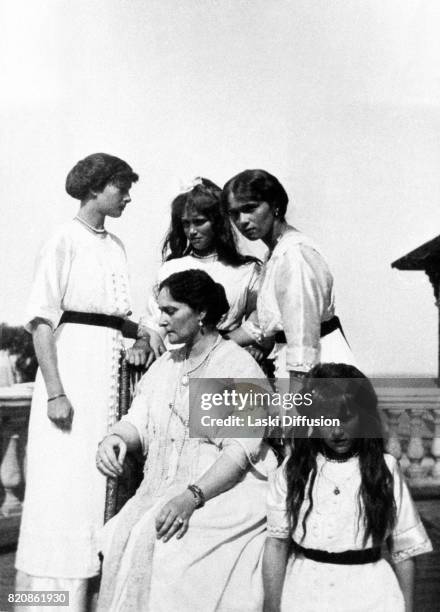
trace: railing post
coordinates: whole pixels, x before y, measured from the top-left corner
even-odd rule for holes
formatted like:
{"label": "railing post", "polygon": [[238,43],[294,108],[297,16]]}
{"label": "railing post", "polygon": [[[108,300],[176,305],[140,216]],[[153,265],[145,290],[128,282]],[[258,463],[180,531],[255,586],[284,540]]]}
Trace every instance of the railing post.
{"label": "railing post", "polygon": [[436,408],[432,410],[434,425],[434,431],[432,443],[431,448],[431,453],[434,458],[435,462],[432,468],[432,476],[436,481],[440,481],[440,408]]}
{"label": "railing post", "polygon": [[410,438],[408,446],[407,453],[410,463],[408,470],[408,476],[414,481],[419,480],[426,475],[427,468],[421,464],[424,457],[425,452],[421,435],[423,409],[412,409],[409,411],[410,415]]}
{"label": "railing post", "polygon": [[5,492],[5,496],[0,511],[3,516],[11,516],[21,513],[22,505],[15,493],[22,481],[21,472],[19,467],[18,454],[18,442],[19,438],[18,434],[13,434],[7,440],[7,435],[4,435],[3,439],[5,451],[0,466],[0,480]]}
{"label": "railing post", "polygon": [[399,437],[398,431],[400,418],[402,413],[402,410],[398,408],[388,408],[383,411],[386,413],[388,420],[389,433],[387,447],[388,452],[394,456],[398,460],[400,460],[402,453],[401,443]]}

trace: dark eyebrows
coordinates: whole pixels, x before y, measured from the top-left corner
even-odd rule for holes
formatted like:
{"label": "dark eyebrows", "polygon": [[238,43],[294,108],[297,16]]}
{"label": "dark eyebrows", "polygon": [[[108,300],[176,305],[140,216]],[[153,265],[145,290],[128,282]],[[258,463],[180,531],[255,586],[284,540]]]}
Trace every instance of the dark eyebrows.
{"label": "dark eyebrows", "polygon": [[174,312],[177,310],[175,307],[171,306],[160,306],[159,304],[159,310],[162,312],[168,313],[169,311]]}

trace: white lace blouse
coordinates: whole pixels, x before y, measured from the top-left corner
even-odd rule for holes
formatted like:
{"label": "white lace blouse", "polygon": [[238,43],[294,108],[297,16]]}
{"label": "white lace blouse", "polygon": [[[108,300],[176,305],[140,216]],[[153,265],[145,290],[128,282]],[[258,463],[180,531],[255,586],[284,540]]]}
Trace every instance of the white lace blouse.
{"label": "white lace blouse", "polygon": [[287,344],[286,366],[288,370],[308,370],[318,361],[320,348],[320,331],[321,323],[334,317],[335,305],[332,275],[326,262],[316,245],[306,236],[297,230],[293,229],[286,232],[275,247],[270,258],[266,259],[263,269],[257,303],[258,322],[264,336],[270,336],[281,330],[285,333]]}
{"label": "white lace blouse", "polygon": [[223,285],[229,305],[229,310],[219,323],[218,329],[224,331],[232,331],[240,326],[244,317],[249,315],[255,308],[258,285],[260,266],[253,262],[235,267],[226,264],[218,260],[217,255],[200,258],[189,255],[164,262],[159,270],[156,283],[150,290],[146,311],[141,318],[141,323],[146,326],[159,331],[159,324],[160,312],[156,301],[158,285],[173,273],[194,269],[202,270],[209,274],[214,281]]}

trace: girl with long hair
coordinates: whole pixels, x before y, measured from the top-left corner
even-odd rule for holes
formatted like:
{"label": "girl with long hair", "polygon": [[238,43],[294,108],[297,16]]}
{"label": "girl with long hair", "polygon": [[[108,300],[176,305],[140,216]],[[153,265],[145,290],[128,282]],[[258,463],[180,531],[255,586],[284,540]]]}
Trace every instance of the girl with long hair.
{"label": "girl with long hair", "polygon": [[[396,460],[385,452],[381,423],[377,407],[377,397],[370,381],[354,366],[331,363],[314,366],[305,380],[305,391],[311,394],[312,402],[307,416],[322,422],[321,418],[334,420],[333,425],[315,426],[309,437],[296,437],[289,456],[275,473],[268,497],[268,531],[263,566],[265,586],[265,612],[284,610],[359,612],[412,612],[414,556],[433,550],[430,541],[422,524]],[[384,541],[388,546],[394,571],[380,555]]]}
{"label": "girl with long hair", "polygon": [[[255,325],[252,324],[252,334],[247,331],[244,322],[256,308],[257,286],[260,267],[260,263],[256,258],[239,253],[229,216],[223,212],[221,204],[221,189],[211,181],[205,178],[196,178],[189,189],[176,196],[171,205],[171,224],[164,241],[162,251],[163,263],[159,270],[154,288],[150,292],[146,311],[141,320],[142,325],[146,327],[150,335],[149,344],[153,350],[147,357],[144,347],[149,342],[142,340],[136,343],[127,357],[132,363],[139,364],[147,361],[147,365],[166,350],[164,343],[164,335],[159,326],[160,315],[157,303],[156,287],[166,278],[174,273],[190,269],[204,270],[217,282],[224,286],[230,307],[218,325],[219,332],[243,346],[257,342],[259,337],[255,333]],[[256,349],[253,354],[257,357],[262,357],[262,352]]]}

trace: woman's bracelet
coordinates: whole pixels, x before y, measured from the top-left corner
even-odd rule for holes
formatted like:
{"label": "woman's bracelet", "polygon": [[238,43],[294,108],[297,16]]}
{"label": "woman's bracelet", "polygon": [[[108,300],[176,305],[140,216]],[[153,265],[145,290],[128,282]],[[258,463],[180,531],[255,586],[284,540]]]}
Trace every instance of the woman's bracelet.
{"label": "woman's bracelet", "polygon": [[47,399],[47,402],[50,402],[55,400],[61,397],[66,397],[66,395],[65,393],[62,393],[55,395]]}
{"label": "woman's bracelet", "polygon": [[205,496],[201,488],[194,484],[190,484],[186,489],[190,490],[194,497],[196,501],[195,509],[199,509],[205,505]]}

